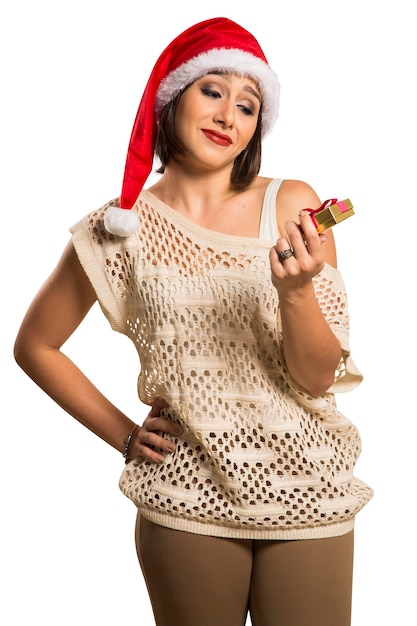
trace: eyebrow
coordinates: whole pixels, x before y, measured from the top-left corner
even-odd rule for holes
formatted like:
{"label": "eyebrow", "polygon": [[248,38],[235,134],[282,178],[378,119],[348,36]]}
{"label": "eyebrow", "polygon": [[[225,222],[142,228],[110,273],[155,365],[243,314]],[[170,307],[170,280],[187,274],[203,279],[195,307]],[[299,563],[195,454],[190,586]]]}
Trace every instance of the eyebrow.
{"label": "eyebrow", "polygon": [[[214,70],[209,72],[206,76],[213,75],[217,75],[221,76],[230,82],[231,78],[231,75],[235,75],[240,76],[240,75],[233,72],[229,72],[220,70]],[[262,103],[261,95],[254,89],[249,85],[245,85],[243,88],[244,91],[246,91],[252,95],[258,100],[261,105]],[[241,78],[248,78],[254,80],[250,76],[242,75]]]}
{"label": "eyebrow", "polygon": [[248,85],[243,88],[245,92],[246,91],[247,91],[255,97],[256,97],[260,104],[262,103],[260,94],[250,86]]}

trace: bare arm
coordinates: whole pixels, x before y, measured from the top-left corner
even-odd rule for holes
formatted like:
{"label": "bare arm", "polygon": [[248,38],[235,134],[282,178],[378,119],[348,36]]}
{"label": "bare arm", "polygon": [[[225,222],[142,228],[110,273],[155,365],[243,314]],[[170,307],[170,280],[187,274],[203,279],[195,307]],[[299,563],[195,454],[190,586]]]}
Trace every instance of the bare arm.
{"label": "bare arm", "polygon": [[[283,235],[278,240],[275,247],[271,248],[270,257],[273,283],[278,290],[283,333],[284,351],[287,366],[294,379],[314,396],[322,395],[333,383],[336,369],[341,357],[341,347],[326,321],[315,295],[312,279],[323,268],[325,260],[332,265],[336,265],[336,254],[334,240],[331,232],[319,236],[308,213],[298,216],[299,208],[308,207],[314,208],[320,206],[320,201],[315,193],[309,186],[297,181],[291,181],[292,185],[291,194],[282,200],[281,209],[285,216],[292,219],[285,219],[281,231]],[[295,256],[281,262],[278,256],[279,252],[292,247]],[[303,237],[296,223],[301,223],[304,233]]]}
{"label": "bare arm", "polygon": [[[16,361],[34,382],[65,410],[82,424],[116,449],[122,452],[125,438],[135,423],[111,403],[60,349],[80,324],[96,300],[96,295],[90,282],[80,264],[72,243],[69,242],[56,268],[35,297],[26,314],[16,338],[14,352]],[[152,428],[146,428],[132,440],[132,454],[137,455],[142,454],[154,460],[160,460],[164,457],[147,447],[149,436],[154,437],[152,442],[167,450],[168,442],[154,433],[150,436],[149,430],[169,430],[171,424],[165,420],[152,418],[151,423]]]}

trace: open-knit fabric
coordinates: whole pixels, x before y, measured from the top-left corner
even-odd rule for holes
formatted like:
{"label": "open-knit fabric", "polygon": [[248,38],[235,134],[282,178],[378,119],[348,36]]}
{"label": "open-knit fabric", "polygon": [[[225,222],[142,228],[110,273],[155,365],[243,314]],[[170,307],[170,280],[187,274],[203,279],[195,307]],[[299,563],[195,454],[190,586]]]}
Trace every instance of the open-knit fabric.
{"label": "open-knit fabric", "polygon": [[290,376],[284,360],[278,294],[272,284],[269,260],[270,241],[221,234],[198,226],[144,190],[134,208],[140,217],[141,231],[125,239],[109,234],[102,225],[106,205],[71,228],[78,256],[95,289],[100,304],[113,329],[130,337],[138,352],[141,366],[138,382],[139,399],[150,406],[157,397],[163,397],[169,405],[163,414],[184,428],[181,437],[171,437],[177,448],[162,464],[154,464],[142,458],[134,459],[125,467],[120,478],[120,488],[150,521],[175,529],[223,537],[286,539],[336,536],[352,530],[355,515],[373,495],[370,488],[352,475],[361,447],[360,438],[356,428],[336,407],[334,392],[352,389],[362,378],[349,356],[349,320],[345,288],[339,271],[327,265],[314,280],[316,295],[326,319],[340,342],[344,353],[332,389],[321,397],[313,397]]}

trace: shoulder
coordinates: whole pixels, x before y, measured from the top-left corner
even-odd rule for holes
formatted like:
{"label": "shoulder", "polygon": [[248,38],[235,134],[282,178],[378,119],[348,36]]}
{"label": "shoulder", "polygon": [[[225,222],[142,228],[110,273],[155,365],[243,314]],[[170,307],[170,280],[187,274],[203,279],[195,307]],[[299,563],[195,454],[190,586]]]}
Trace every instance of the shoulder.
{"label": "shoulder", "polygon": [[70,231],[72,235],[76,235],[82,232],[91,236],[94,240],[98,238],[100,239],[115,239],[106,230],[104,224],[104,219],[105,211],[110,207],[114,207],[116,208],[120,206],[118,197],[109,201],[98,209],[94,210],[87,214],[81,219],[70,227]]}
{"label": "shoulder", "polygon": [[299,211],[306,208],[317,208],[322,203],[314,189],[306,182],[299,180],[289,180],[285,179],[282,183],[277,198],[277,214],[280,220],[297,219]]}

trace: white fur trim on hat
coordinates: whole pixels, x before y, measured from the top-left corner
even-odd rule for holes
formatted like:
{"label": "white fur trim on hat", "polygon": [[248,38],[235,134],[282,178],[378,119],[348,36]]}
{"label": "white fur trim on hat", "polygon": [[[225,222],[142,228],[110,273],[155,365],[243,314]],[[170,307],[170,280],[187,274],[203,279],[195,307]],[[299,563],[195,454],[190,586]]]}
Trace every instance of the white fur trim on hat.
{"label": "white fur trim on hat", "polygon": [[121,237],[128,237],[139,230],[140,222],[137,213],[132,210],[128,210],[113,206],[109,206],[106,210],[104,216],[104,224],[107,231]]}
{"label": "white fur trim on hat", "polygon": [[259,86],[262,98],[262,127],[264,136],[271,130],[278,116],[280,87],[277,76],[273,70],[261,59],[240,49],[216,48],[200,54],[179,66],[162,80],[157,91],[155,102],[155,114],[158,119],[162,108],[186,87],[211,71],[225,70],[239,75],[250,76]]}

